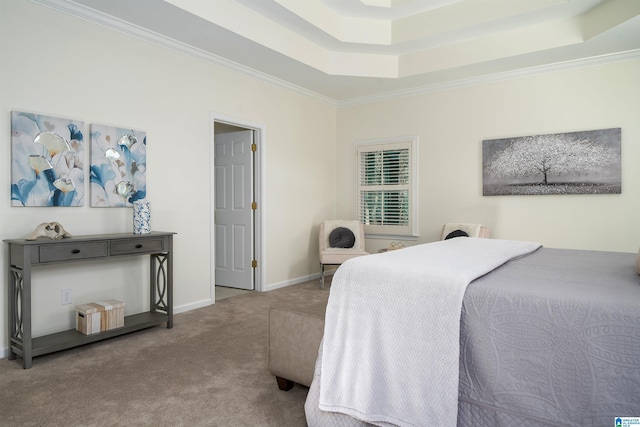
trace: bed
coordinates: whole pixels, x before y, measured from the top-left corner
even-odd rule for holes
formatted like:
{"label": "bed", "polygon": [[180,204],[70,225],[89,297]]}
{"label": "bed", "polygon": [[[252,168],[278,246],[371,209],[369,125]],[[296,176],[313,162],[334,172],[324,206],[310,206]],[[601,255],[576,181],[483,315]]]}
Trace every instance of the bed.
{"label": "bed", "polygon": [[[454,347],[455,362],[445,369],[445,382],[423,366],[432,364],[436,356],[429,348],[445,334],[436,309],[425,303],[420,294],[425,270],[435,269],[426,259],[441,253],[468,252],[466,256],[488,251],[484,242],[469,252],[465,248],[469,243],[494,239],[459,238],[367,257],[342,265],[334,277],[326,315],[325,334],[318,355],[314,377],[305,406],[309,426],[358,426],[370,423],[378,425],[541,426],[593,426],[614,425],[615,417],[640,417],[640,277],[636,271],[636,254],[544,248],[534,244],[494,262],[497,266],[479,269],[462,289],[454,346],[449,340],[444,347]],[[471,260],[460,257],[451,268],[461,270]],[[430,281],[446,281],[440,269]],[[412,275],[418,277],[413,285],[406,277]],[[396,301],[389,308],[388,299]]]}

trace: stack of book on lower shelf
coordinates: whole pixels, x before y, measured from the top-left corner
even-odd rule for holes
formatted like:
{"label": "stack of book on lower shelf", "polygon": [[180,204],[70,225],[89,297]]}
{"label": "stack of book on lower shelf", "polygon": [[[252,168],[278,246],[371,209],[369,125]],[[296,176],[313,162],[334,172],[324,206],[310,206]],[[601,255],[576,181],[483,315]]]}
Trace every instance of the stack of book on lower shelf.
{"label": "stack of book on lower shelf", "polygon": [[125,303],[121,301],[111,299],[106,301],[77,305],[76,308],[76,330],[86,335],[102,332],[117,328],[124,327],[124,309]]}

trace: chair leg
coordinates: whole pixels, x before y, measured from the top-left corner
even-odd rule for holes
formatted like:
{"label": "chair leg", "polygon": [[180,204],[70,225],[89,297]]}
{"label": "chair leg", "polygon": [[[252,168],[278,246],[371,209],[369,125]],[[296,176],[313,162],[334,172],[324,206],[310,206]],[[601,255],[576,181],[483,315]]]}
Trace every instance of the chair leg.
{"label": "chair leg", "polygon": [[276,376],[277,384],[279,389],[283,391],[288,391],[292,389],[294,385],[294,382],[290,380]]}
{"label": "chair leg", "polygon": [[325,268],[324,264],[321,264],[321,276],[320,281],[321,289],[324,289],[324,276]]}

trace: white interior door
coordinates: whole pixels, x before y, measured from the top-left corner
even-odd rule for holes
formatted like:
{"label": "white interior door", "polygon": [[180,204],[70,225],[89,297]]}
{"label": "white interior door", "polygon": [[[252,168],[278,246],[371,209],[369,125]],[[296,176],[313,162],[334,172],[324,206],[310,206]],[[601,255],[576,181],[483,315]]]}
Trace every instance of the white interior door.
{"label": "white interior door", "polygon": [[252,201],[253,197],[253,154],[252,150],[253,138],[253,130],[244,130],[216,135],[214,143],[215,151],[215,266],[215,285],[253,290],[253,223]]}

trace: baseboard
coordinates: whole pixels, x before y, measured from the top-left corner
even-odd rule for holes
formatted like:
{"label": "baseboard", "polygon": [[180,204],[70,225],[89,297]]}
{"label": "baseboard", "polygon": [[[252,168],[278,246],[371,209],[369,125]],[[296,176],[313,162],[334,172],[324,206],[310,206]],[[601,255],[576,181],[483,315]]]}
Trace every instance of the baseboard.
{"label": "baseboard", "polygon": [[190,303],[178,306],[174,306],[174,314],[186,312],[200,308],[206,307],[214,304],[214,300],[210,298],[207,299]]}
{"label": "baseboard", "polygon": [[316,274],[300,277],[281,282],[270,284],[267,285],[265,291],[269,291],[281,288],[298,284],[306,282],[313,280],[320,280],[320,274],[316,272]]}

